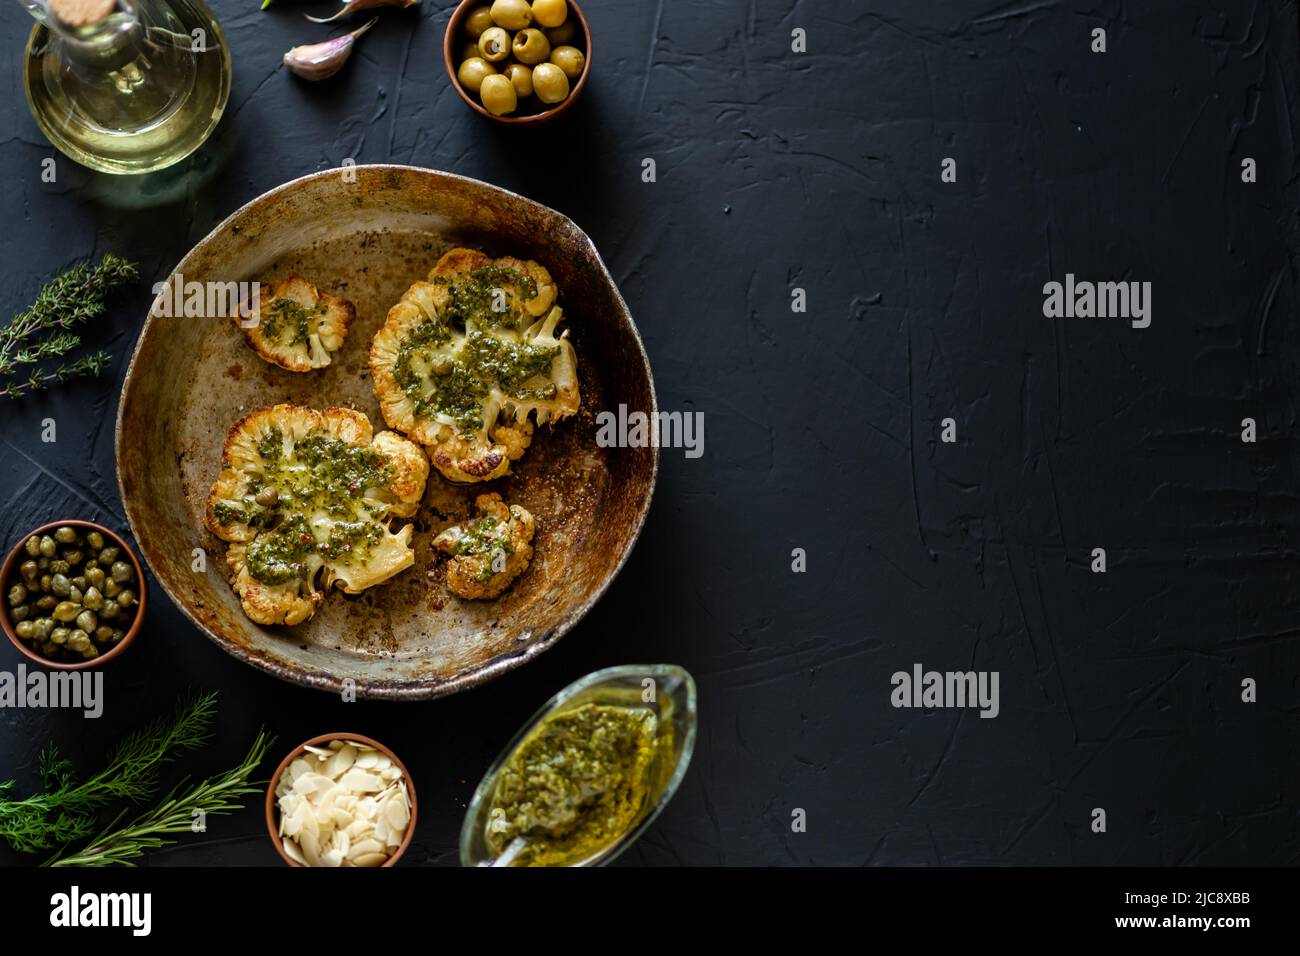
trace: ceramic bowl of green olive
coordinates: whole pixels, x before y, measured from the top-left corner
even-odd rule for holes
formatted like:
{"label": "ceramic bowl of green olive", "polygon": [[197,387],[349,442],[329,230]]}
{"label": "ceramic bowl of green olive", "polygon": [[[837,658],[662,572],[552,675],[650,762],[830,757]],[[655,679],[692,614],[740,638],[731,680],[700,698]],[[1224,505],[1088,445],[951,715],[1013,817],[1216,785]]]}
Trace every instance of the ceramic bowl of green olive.
{"label": "ceramic bowl of green olive", "polygon": [[591,58],[591,40],[586,18],[574,0],[463,0],[451,15],[444,41],[444,59],[448,76],[461,98],[478,113],[503,123],[534,124],[556,118],[574,102],[585,87]]}
{"label": "ceramic bowl of green olive", "polygon": [[88,521],[70,520],[43,525],[21,538],[0,567],[3,600],[0,604],[0,627],[23,654],[41,664],[56,669],[78,669],[96,666],[123,652],[139,632],[148,596],[141,563],[122,538],[105,527]]}

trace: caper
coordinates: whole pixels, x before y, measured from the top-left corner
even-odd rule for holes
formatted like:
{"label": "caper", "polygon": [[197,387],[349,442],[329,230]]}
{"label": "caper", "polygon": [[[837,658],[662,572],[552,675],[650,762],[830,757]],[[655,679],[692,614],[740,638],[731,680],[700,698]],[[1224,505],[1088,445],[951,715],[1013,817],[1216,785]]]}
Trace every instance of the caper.
{"label": "caper", "polygon": [[259,491],[256,495],[254,499],[256,503],[265,507],[271,507],[278,503],[279,496],[275,487],[268,485]]}
{"label": "caper", "polygon": [[497,68],[476,53],[475,55],[463,61],[458,69],[457,78],[464,88],[476,94],[479,92],[483,79],[498,72]]}
{"label": "caper", "polygon": [[81,611],[80,605],[70,601],[63,601],[58,603],[53,610],[52,617],[56,620],[62,622],[69,622],[74,620]]}
{"label": "caper", "polygon": [[122,608],[129,608],[135,605],[136,601],[136,595],[132,590],[123,588],[116,599],[116,603]]}
{"label": "caper", "polygon": [[74,586],[70,586],[69,593],[67,596],[68,600],[78,603],[83,603],[83,592]]}
{"label": "caper", "polygon": [[79,629],[75,629],[70,632],[67,639],[67,646],[74,650],[83,651],[87,649],[90,645],[90,639],[87,633]]}
{"label": "caper", "polygon": [[534,20],[543,27],[558,27],[565,22],[568,12],[566,0],[533,0],[531,7]]}
{"label": "caper", "polygon": [[490,9],[486,6],[481,6],[470,11],[465,20],[465,29],[470,37],[476,39],[486,30],[494,25]]}
{"label": "caper", "polygon": [[23,604],[26,600],[28,596],[28,589],[21,584],[16,583],[10,589],[7,596],[8,602],[10,606],[17,606]]}
{"label": "caper", "polygon": [[38,618],[33,622],[34,632],[37,638],[44,640],[48,638],[54,627],[54,622],[49,618]]}
{"label": "caper", "polygon": [[25,604],[11,608],[10,615],[15,622],[27,620],[34,611],[31,606]]}
{"label": "caper", "polygon": [[61,597],[68,597],[71,586],[69,579],[63,573],[58,573],[53,575],[51,580],[50,589],[53,593]]}
{"label": "caper", "polygon": [[55,627],[50,631],[49,640],[52,644],[59,645],[65,644],[71,631],[65,627]]}
{"label": "caper", "polygon": [[107,626],[101,625],[95,631],[93,636],[95,641],[102,644],[110,640],[114,634],[113,629]]}
{"label": "caper", "polygon": [[536,66],[533,71],[533,81],[535,94],[543,103],[554,104],[562,101],[569,95],[569,87],[568,78],[560,67],[550,62],[546,62]]}
{"label": "caper", "polygon": [[557,47],[550,52],[549,61],[559,67],[569,80],[576,80],[582,73],[585,63],[585,58],[582,52],[573,46],[566,45]]}
{"label": "caper", "polygon": [[20,574],[24,580],[30,584],[38,579],[39,569],[35,561],[31,560],[26,560],[20,566]]}
{"label": "caper", "polygon": [[33,558],[40,556],[42,552],[40,546],[40,539],[34,535],[26,541],[24,546],[27,554]]}
{"label": "caper", "polygon": [[[532,72],[530,67],[519,63],[512,63],[505,69],[505,74],[515,88],[517,98],[525,98],[533,94]],[[447,371],[451,370],[452,364],[451,359],[446,359]]]}
{"label": "caper", "polygon": [[63,558],[68,564],[74,568],[80,566],[85,556],[81,550],[69,550],[64,552]]}
{"label": "caper", "polygon": [[29,640],[36,634],[33,622],[29,621],[21,621],[15,624],[15,633],[21,638],[25,640]]}
{"label": "caper", "polygon": [[105,579],[101,589],[106,597],[113,598],[117,596],[121,589],[121,585],[110,577]]}
{"label": "caper", "polygon": [[93,644],[89,644],[82,652],[82,656],[87,659],[92,659],[99,656],[100,652]]}
{"label": "caper", "polygon": [[533,18],[533,13],[527,0],[494,0],[491,7],[491,19],[499,26],[511,30],[521,30],[531,25]]}
{"label": "caper", "polygon": [[119,641],[123,638],[125,634],[124,630],[116,627],[113,631],[112,640],[115,642]]}
{"label": "caper", "polygon": [[84,592],[89,585],[88,581],[84,575],[78,575],[78,576],[71,578],[71,585],[76,588]]}
{"label": "caper", "polygon": [[553,47],[570,44],[577,38],[578,33],[575,20],[571,19],[557,27],[549,28],[544,31]]}
{"label": "caper", "polygon": [[104,584],[106,576],[104,570],[98,567],[91,567],[86,570],[85,577],[86,581],[91,587],[102,588]]}
{"label": "caper", "polygon": [[557,394],[557,388],[556,384],[552,382],[548,382],[542,389],[542,395],[545,400],[551,400],[555,398]]}
{"label": "caper", "polygon": [[117,561],[112,564],[110,573],[114,581],[120,584],[125,583],[131,580],[133,576],[133,571],[131,565],[122,561]]}
{"label": "caper", "polygon": [[50,561],[49,570],[55,574],[62,574],[67,575],[72,569],[71,564],[65,560],[59,559]]}
{"label": "caper", "polygon": [[104,600],[102,593],[98,588],[91,586],[85,592],[82,599],[83,606],[92,611],[98,611],[103,608]]}
{"label": "caper", "polygon": [[46,593],[51,590],[53,581],[53,576],[48,573],[41,575],[38,584],[41,592]]}
{"label": "caper", "polygon": [[121,549],[113,544],[102,549],[97,556],[97,562],[106,567],[116,560],[119,554]]}
{"label": "caper", "polygon": [[57,605],[58,599],[53,595],[44,595],[36,601],[36,608],[43,610],[47,610],[51,609]]}
{"label": "caper", "polygon": [[540,29],[528,28],[519,31],[514,37],[512,43],[512,51],[515,57],[520,63],[530,66],[543,61],[551,54],[551,46],[549,41]]}
{"label": "caper", "polygon": [[510,36],[505,30],[498,26],[487,29],[479,38],[478,45],[480,56],[489,62],[499,62],[509,57],[511,46]]}
{"label": "caper", "polygon": [[98,626],[98,619],[93,611],[85,610],[76,616],[75,622],[78,628],[87,633],[92,633]]}
{"label": "caper", "polygon": [[497,74],[484,78],[480,91],[480,98],[485,108],[494,115],[503,115],[513,112],[517,106],[517,97],[515,89],[511,81],[505,75]]}
{"label": "caper", "polygon": [[39,551],[41,555],[52,559],[56,553],[56,543],[52,537],[46,535],[41,537],[39,545]]}
{"label": "caper", "polygon": [[120,613],[120,607],[115,600],[106,600],[98,613],[101,619],[110,620],[117,618]]}
{"label": "caper", "polygon": [[56,542],[64,544],[72,543],[76,538],[76,532],[71,526],[64,526],[57,529],[54,533],[54,538]]}
{"label": "caper", "polygon": [[97,531],[92,531],[87,534],[87,541],[91,549],[97,552],[101,550],[104,546],[104,539],[102,534]]}
{"label": "caper", "polygon": [[51,559],[43,555],[37,559],[37,566],[40,571],[47,571],[50,567]]}

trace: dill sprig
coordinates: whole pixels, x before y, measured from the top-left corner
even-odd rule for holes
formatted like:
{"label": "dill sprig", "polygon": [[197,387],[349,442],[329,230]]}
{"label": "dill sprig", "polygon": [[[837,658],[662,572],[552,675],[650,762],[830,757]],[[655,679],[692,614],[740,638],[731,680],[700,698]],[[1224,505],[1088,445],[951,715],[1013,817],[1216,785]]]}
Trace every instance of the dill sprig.
{"label": "dill sprig", "polygon": [[194,831],[195,811],[201,811],[203,815],[226,814],[243,809],[242,797],[261,791],[261,785],[249,781],[275,740],[260,730],[248,753],[237,767],[184,789],[176,787],[154,808],[141,814],[128,824],[119,825],[126,812],[121,814],[81,851],[49,859],[44,865],[57,867],[72,866],[91,867],[117,864],[134,865],[132,860],[145,852],[178,842],[167,835]]}
{"label": "dill sprig", "polygon": [[25,380],[9,381],[0,387],[0,393],[12,398],[74,377],[99,375],[108,363],[107,353],[98,352],[72,363],[63,363],[50,372],[35,367],[48,360],[62,358],[81,344],[81,337],[72,330],[104,314],[108,295],[115,287],[138,279],[138,269],[133,263],[108,253],[99,264],[82,263],[57,276],[44,287],[31,307],[13,318],[0,332],[0,376],[15,376],[30,367]]}
{"label": "dill sprig", "polygon": [[44,792],[21,800],[9,800],[15,781],[0,782],[0,836],[16,851],[33,853],[88,837],[95,829],[97,811],[115,800],[144,801],[156,791],[159,767],[185,752],[201,747],[209,738],[216,707],[216,694],[183,698],[174,712],[125,737],[114,750],[106,766],[95,775],[78,784],[72,763],[61,756],[52,741],[40,755],[39,766]]}

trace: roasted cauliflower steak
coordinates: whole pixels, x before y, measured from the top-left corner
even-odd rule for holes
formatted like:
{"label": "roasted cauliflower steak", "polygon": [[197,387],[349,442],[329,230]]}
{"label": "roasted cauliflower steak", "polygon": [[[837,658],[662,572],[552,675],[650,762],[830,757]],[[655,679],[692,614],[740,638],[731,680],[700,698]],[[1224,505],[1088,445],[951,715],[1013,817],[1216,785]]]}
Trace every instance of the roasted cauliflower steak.
{"label": "roasted cauliflower steak", "polygon": [[305,372],[331,365],[332,354],[342,347],[349,328],[356,316],[355,308],[350,302],[320,290],[301,276],[294,274],[274,285],[260,283],[257,305],[247,317],[234,316],[250,346],[266,361],[293,372]]}
{"label": "roasted cauliflower steak", "polygon": [[493,260],[473,249],[454,249],[442,256],[425,281],[416,281],[389,312],[385,324],[373,340],[369,361],[375,391],[387,426],[409,436],[428,450],[432,465],[453,482],[487,481],[509,473],[511,462],[519,459],[532,441],[534,427],[574,415],[580,407],[576,357],[566,331],[556,334],[564,313],[555,304],[557,289],[548,271],[536,262],[506,257]]}
{"label": "roasted cauliflower steak", "polygon": [[519,505],[507,505],[498,493],[478,495],[475,502],[476,516],[464,524],[450,527],[438,534],[432,542],[435,547],[452,556],[447,567],[447,583],[453,593],[465,599],[490,599],[498,597],[526,570],[533,556],[532,540],[535,530],[535,520],[531,513]]}
{"label": "roasted cauliflower steak", "polygon": [[429,473],[427,458],[416,444],[388,430],[374,434],[368,416],[350,408],[329,408],[321,412],[300,405],[282,404],[250,412],[230,429],[223,449],[222,468],[206,502],[205,526],[229,545],[227,556],[233,586],[248,617],[256,623],[294,625],[308,620],[319,608],[331,586],[353,595],[386,581],[414,563],[411,523],[391,531],[390,519],[411,517],[419,507]]}

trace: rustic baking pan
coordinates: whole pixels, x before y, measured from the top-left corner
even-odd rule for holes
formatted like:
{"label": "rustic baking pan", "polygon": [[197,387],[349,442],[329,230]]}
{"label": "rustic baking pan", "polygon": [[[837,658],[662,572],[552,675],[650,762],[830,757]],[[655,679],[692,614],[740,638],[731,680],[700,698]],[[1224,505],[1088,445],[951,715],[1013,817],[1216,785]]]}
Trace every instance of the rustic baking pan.
{"label": "rustic baking pan", "polygon": [[[596,445],[595,413],[604,410],[658,411],[646,353],[628,309],[590,239],[563,215],[505,190],[455,175],[412,167],[376,165],[317,173],[285,184],[239,209],[187,254],[175,270],[185,282],[269,281],[294,271],[356,304],[358,315],[344,346],[327,369],[299,375],[265,363],[251,351],[229,317],[147,317],[128,371],[117,420],[116,457],[122,500],[140,552],[171,599],[216,644],[247,663],[299,684],[341,693],[353,680],[358,697],[423,700],[474,686],[543,652],[572,627],[604,592],[632,549],[649,507],[659,465],[656,447],[607,448]],[[385,427],[366,371],[369,342],[402,292],[454,244],[538,260],[555,277],[579,361],[583,411],[552,429],[543,426],[512,476],[485,484],[458,487],[432,473],[416,525],[416,566],[354,599],[333,591],[315,618],[294,628],[261,627],[246,619],[226,577],[225,544],[203,528],[203,502],[216,475],[226,429],[251,409],[287,401],[319,408],[348,403],[368,414],[377,430]],[[474,495],[495,490],[530,509],[539,521],[532,566],[501,599],[489,602],[463,602],[448,592],[429,540],[437,531],[468,515]],[[196,571],[196,547],[206,558]]]}

